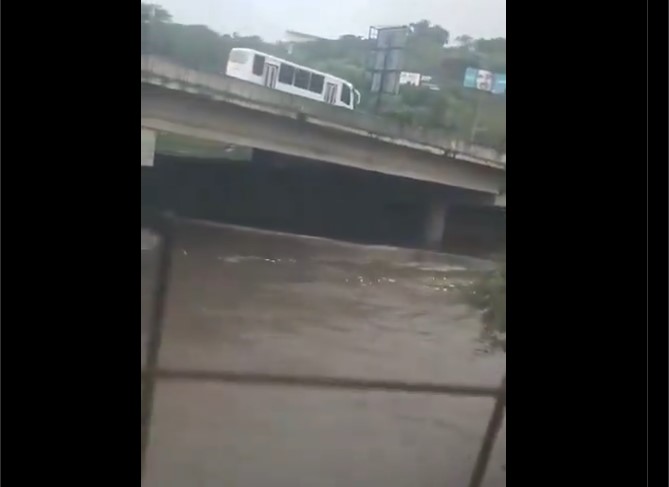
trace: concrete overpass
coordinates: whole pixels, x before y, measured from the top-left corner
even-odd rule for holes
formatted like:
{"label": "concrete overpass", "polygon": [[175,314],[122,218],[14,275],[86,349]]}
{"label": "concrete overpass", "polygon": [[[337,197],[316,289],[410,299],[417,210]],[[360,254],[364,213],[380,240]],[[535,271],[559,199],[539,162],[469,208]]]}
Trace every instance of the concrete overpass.
{"label": "concrete overpass", "polygon": [[[225,76],[199,72],[153,56],[141,56],[141,121],[144,147],[146,134],[152,132],[167,132],[205,140],[250,147],[367,170],[470,190],[471,203],[505,206],[505,198],[499,195],[505,182],[506,155],[446,138],[436,131],[405,127],[393,121],[369,114],[347,110],[272,90]],[[436,242],[443,231],[444,203],[436,200],[433,213],[428,216],[426,239]]]}
{"label": "concrete overpass", "polygon": [[142,90],[141,108],[142,128],[170,132],[202,139],[252,147],[369,170],[473,190],[497,196],[505,178],[506,156],[491,150],[448,139],[434,131],[404,127],[392,121],[368,114],[346,110],[279,92],[231,78],[194,71],[152,56],[142,56],[141,72]]}

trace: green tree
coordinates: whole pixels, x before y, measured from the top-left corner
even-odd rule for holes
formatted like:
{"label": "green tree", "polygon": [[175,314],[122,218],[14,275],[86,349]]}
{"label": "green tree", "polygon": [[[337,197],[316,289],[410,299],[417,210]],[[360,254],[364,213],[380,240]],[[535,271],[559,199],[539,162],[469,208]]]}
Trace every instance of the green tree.
{"label": "green tree", "polygon": [[464,295],[469,304],[482,312],[482,320],[483,324],[482,339],[493,348],[498,348],[506,351],[506,263],[502,262],[496,270],[472,283],[464,288]]}
{"label": "green tree", "polygon": [[467,48],[473,45],[474,40],[475,39],[470,36],[465,34],[466,35],[461,35],[457,37],[456,38],[455,40],[458,45],[462,47]]}
{"label": "green tree", "polygon": [[409,24],[411,31],[411,35],[413,38],[428,39],[432,42],[439,45],[444,46],[450,41],[450,34],[447,30],[440,26],[435,24],[431,24],[428,20],[422,20],[418,22]]}
{"label": "green tree", "polygon": [[141,14],[142,22],[147,22],[168,23],[172,21],[172,17],[170,13],[166,10],[160,6],[155,4],[149,4],[141,3]]}

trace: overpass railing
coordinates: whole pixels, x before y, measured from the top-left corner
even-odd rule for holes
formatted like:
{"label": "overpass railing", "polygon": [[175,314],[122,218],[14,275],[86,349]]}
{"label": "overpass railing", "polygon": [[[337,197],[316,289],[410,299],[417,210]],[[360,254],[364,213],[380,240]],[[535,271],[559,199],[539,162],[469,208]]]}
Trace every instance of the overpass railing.
{"label": "overpass railing", "polygon": [[149,333],[146,349],[146,362],[141,374],[142,383],[141,404],[141,475],[144,480],[154,406],[156,382],[174,380],[207,383],[220,383],[270,385],[297,388],[335,389],[353,391],[378,391],[477,397],[487,397],[495,401],[467,487],[481,487],[497,436],[504,420],[506,404],[506,376],[499,387],[491,387],[467,384],[405,382],[389,380],[368,380],[354,378],[273,374],[246,372],[168,369],[160,366],[158,359],[162,343],[174,248],[174,230],[175,216],[166,213],[148,224],[159,236],[159,260],[149,325]]}

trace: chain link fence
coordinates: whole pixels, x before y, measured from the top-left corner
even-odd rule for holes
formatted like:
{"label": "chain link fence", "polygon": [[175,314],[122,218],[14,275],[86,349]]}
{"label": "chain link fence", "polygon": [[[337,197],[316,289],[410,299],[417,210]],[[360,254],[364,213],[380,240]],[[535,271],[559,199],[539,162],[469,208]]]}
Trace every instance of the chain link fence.
{"label": "chain link fence", "polygon": [[167,369],[160,367],[158,359],[162,343],[166,306],[171,276],[175,234],[174,225],[177,220],[173,214],[149,215],[142,214],[142,225],[150,227],[158,236],[158,265],[150,313],[145,365],[141,372],[142,385],[141,398],[141,475],[144,480],[157,381],[183,381],[215,383],[269,385],[293,388],[330,389],[357,391],[377,391],[474,397],[487,397],[494,401],[494,405],[467,487],[481,487],[483,482],[497,436],[504,420],[506,404],[506,376],[499,387],[488,387],[476,385],[447,383],[413,382],[302,375],[289,375],[245,372]]}

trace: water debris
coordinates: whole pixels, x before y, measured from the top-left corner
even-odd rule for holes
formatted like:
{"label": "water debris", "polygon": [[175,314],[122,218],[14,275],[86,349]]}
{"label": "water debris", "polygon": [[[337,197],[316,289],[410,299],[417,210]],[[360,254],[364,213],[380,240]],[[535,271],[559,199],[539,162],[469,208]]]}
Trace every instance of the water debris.
{"label": "water debris", "polygon": [[447,292],[451,291],[452,290],[457,290],[458,286],[456,284],[452,283],[448,283],[444,284],[440,284],[442,285],[437,284],[427,286],[429,287],[436,291]]}
{"label": "water debris", "polygon": [[264,259],[260,257],[253,256],[233,255],[235,256],[228,256],[222,259],[226,262],[229,263],[241,263],[247,261],[260,260],[264,260]]}
{"label": "water debris", "polygon": [[186,250],[184,249],[182,249],[182,252],[184,256],[187,256],[188,254]]}
{"label": "water debris", "polygon": [[236,264],[251,261],[260,261],[275,264],[280,264],[285,263],[292,264],[296,264],[297,260],[293,258],[274,258],[255,256],[251,256],[236,255],[224,257],[218,256],[217,259],[225,262],[230,263]]}

